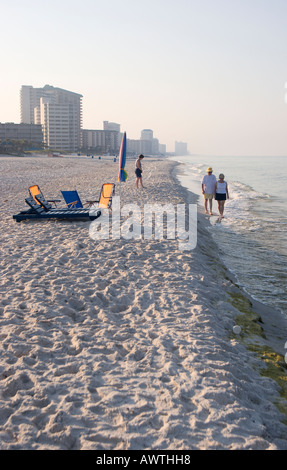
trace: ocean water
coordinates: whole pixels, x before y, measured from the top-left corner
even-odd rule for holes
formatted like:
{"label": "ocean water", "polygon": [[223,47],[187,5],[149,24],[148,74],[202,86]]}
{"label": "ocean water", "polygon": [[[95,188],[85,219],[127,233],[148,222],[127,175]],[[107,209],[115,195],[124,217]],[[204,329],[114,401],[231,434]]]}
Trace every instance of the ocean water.
{"label": "ocean water", "polygon": [[220,172],[224,174],[229,187],[230,199],[225,202],[224,218],[219,224],[217,202],[213,200],[213,211],[215,215],[210,217],[210,232],[219,247],[222,258],[225,264],[236,277],[240,285],[255,299],[280,311],[283,315],[287,315],[287,157],[229,157],[207,156],[172,157],[183,164],[183,174],[179,174],[180,183],[194,193],[199,195],[199,204],[203,206],[203,197],[201,191],[201,181],[208,166],[212,166],[214,174],[217,178]]}

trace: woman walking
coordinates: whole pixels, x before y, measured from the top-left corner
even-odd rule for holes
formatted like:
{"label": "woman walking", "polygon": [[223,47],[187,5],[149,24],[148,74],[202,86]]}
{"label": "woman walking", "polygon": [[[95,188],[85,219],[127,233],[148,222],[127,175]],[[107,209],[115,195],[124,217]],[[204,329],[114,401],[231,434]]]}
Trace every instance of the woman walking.
{"label": "woman walking", "polygon": [[216,182],[215,189],[215,198],[218,202],[218,209],[219,213],[222,218],[225,216],[223,216],[224,210],[225,200],[230,198],[229,197],[228,186],[226,181],[224,181],[224,175],[221,173],[219,176],[219,181]]}

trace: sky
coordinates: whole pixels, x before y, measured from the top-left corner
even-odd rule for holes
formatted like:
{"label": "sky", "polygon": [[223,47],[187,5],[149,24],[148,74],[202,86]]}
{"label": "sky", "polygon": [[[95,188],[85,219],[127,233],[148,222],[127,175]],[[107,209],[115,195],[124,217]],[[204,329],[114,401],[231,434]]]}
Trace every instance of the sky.
{"label": "sky", "polygon": [[47,84],[83,94],[83,129],[102,129],[104,120],[119,123],[129,139],[140,139],[141,129],[150,128],[161,144],[166,144],[168,151],[174,151],[174,141],[187,142],[190,154],[240,156],[250,155],[286,156],[287,150],[287,0],[281,0],[86,0],[52,0],[48,2],[40,0],[1,0],[1,53],[0,122],[20,122],[20,91],[22,84],[40,88]]}

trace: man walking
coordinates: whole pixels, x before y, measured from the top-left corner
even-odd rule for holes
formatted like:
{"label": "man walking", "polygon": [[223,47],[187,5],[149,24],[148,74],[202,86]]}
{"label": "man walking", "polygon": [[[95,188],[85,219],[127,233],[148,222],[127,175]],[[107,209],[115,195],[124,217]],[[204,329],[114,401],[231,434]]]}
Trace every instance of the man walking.
{"label": "man walking", "polygon": [[217,181],[215,175],[213,175],[213,169],[209,166],[207,169],[207,174],[203,177],[202,182],[202,192],[204,199],[205,213],[207,214],[208,213],[207,208],[207,202],[209,202],[209,215],[212,215],[212,200],[214,196],[215,186]]}

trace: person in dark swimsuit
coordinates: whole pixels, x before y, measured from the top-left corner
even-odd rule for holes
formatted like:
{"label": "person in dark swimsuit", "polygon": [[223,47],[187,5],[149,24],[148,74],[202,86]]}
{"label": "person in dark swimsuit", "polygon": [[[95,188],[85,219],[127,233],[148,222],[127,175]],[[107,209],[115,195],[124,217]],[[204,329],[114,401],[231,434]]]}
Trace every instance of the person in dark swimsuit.
{"label": "person in dark swimsuit", "polygon": [[135,170],[136,178],[136,186],[138,189],[139,182],[142,187],[143,187],[142,178],[142,171],[143,173],[141,162],[144,157],[141,153],[141,155],[139,155],[135,165],[136,166]]}

